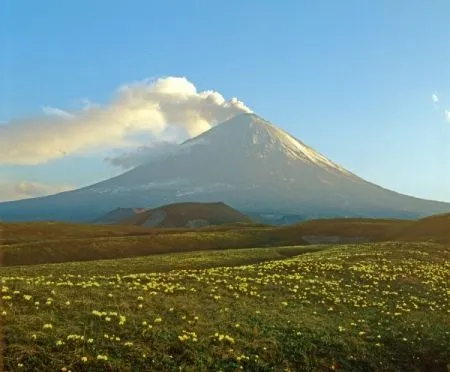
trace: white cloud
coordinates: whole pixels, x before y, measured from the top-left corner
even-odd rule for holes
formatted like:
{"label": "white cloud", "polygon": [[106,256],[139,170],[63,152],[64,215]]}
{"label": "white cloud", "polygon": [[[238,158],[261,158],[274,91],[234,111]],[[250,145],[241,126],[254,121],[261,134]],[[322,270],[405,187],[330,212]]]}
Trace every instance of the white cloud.
{"label": "white cloud", "polygon": [[63,156],[67,154],[85,153],[93,150],[142,146],[146,143],[136,138],[136,133],[149,133],[158,138],[163,137],[165,132],[173,127],[181,128],[191,137],[199,134],[216,124],[240,113],[251,111],[245,104],[235,98],[227,100],[218,92],[210,91],[198,92],[195,86],[184,77],[166,77],[155,80],[146,80],[124,85],[118,89],[114,98],[109,104],[101,106],[89,103],[78,112],[69,112],[49,107],[43,109],[44,113],[39,117],[14,120],[0,127],[0,164],[24,164],[33,165],[43,163]]}
{"label": "white cloud", "polygon": [[439,104],[439,98],[436,94],[432,94],[432,98],[433,102],[437,104],[438,102]]}
{"label": "white cloud", "polygon": [[75,187],[68,185],[51,185],[34,182],[23,181],[19,182],[9,181],[0,181],[0,202],[24,199],[29,198],[49,195],[54,194],[61,192],[75,189]]}
{"label": "white cloud", "polygon": [[65,119],[73,119],[76,117],[75,116],[65,111],[60,109],[47,106],[46,106],[42,108],[43,113],[46,115],[50,116],[54,116],[59,117]]}
{"label": "white cloud", "polygon": [[450,112],[449,110],[445,110],[445,115],[446,121],[450,123]]}

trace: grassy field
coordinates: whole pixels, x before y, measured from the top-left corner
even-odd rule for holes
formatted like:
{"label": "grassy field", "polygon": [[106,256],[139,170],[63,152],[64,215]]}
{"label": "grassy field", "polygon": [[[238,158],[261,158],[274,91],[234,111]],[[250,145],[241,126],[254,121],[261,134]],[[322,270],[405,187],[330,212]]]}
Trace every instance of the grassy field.
{"label": "grassy field", "polygon": [[450,250],[446,246],[428,243],[371,243],[357,246],[317,246],[249,249],[171,254],[129,259],[1,268],[2,298],[0,313],[4,340],[3,347],[5,369],[21,371],[238,371],[446,371],[450,360]]}
{"label": "grassy field", "polygon": [[401,229],[391,236],[391,239],[407,241],[431,241],[441,243],[450,243],[450,214],[447,213],[428,217],[415,221]]}
{"label": "grassy field", "polygon": [[[166,228],[162,229],[138,226],[106,225],[81,224],[57,222],[20,222],[12,223],[0,222],[0,245],[29,243],[43,241],[81,239],[79,238],[91,239],[110,237],[148,236],[164,234],[176,234],[182,232],[194,232],[198,229],[176,228]],[[234,226],[214,226],[202,229],[205,231],[220,231],[239,230],[249,228],[257,229],[260,228],[270,228],[270,226],[253,224],[248,225]]]}
{"label": "grassy field", "polygon": [[372,219],[334,219],[326,220],[309,221],[295,225],[278,227],[252,224],[247,225],[211,227],[200,229],[160,229],[129,226],[104,226],[42,222],[38,223],[0,223],[0,266],[25,265],[136,257],[156,254],[202,250],[298,245],[308,244],[302,237],[314,235],[323,236],[364,237],[374,241],[385,241],[402,229],[411,225],[411,221]]}
{"label": "grassy field", "polygon": [[25,265],[33,265],[37,264],[124,258],[144,256],[156,254],[224,249],[256,247],[279,245],[307,245],[299,235],[286,239],[281,235],[274,233],[269,229],[232,229],[220,231],[211,230],[197,231],[176,231],[168,232],[164,231],[141,235],[77,238],[47,240],[45,239],[21,243],[0,245],[0,266]]}

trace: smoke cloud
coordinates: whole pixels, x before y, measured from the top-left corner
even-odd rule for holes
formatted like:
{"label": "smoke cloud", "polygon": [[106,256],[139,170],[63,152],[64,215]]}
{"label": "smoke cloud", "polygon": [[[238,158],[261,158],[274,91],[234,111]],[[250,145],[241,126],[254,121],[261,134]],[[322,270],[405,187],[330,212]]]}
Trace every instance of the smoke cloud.
{"label": "smoke cloud", "polygon": [[172,142],[163,141],[161,142],[156,142],[151,145],[138,147],[136,150],[123,153],[115,157],[109,157],[104,160],[114,166],[119,167],[125,170],[144,164],[162,157],[167,155],[175,151],[179,148],[179,144]]}
{"label": "smoke cloud", "polygon": [[[35,165],[68,155],[103,149],[139,147],[146,144],[136,135],[144,133],[151,134],[155,139],[164,138],[164,134],[168,129],[175,127],[184,131],[189,138],[208,130],[212,126],[238,114],[252,111],[244,103],[234,98],[227,100],[219,93],[214,91],[206,91],[198,92],[195,86],[184,77],[166,77],[155,80],[146,80],[124,85],[119,88],[110,103],[106,105],[89,104],[78,112],[67,112],[57,108],[45,107],[40,117],[13,120],[0,127],[0,164]],[[127,155],[125,153],[120,160],[121,167],[127,163]],[[117,159],[114,163],[120,164]]]}

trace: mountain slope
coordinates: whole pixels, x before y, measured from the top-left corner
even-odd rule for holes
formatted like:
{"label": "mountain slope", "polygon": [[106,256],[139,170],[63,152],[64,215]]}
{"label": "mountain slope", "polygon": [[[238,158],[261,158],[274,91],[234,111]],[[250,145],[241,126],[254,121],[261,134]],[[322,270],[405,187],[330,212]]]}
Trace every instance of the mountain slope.
{"label": "mountain slope", "polygon": [[232,207],[252,216],[261,216],[265,220],[275,219],[285,215],[295,215],[294,219],[331,216],[391,217],[414,218],[450,211],[450,204],[414,198],[387,190],[368,182],[353,174],[275,126],[254,114],[239,115],[180,145],[176,151],[113,178],[85,188],[48,197],[11,203],[0,204],[0,219],[44,219],[85,220],[94,218],[115,208],[134,205],[153,208],[159,205],[181,202],[212,202],[223,201]]}

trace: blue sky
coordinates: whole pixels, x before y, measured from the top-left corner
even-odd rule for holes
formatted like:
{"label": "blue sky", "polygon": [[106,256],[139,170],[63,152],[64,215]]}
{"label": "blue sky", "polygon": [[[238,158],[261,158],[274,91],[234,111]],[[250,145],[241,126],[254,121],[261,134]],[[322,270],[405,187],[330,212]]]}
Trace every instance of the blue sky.
{"label": "blue sky", "polygon": [[[118,87],[145,79],[172,76],[186,77],[199,91],[215,90],[228,99],[236,97],[257,113],[358,175],[387,188],[419,197],[450,201],[450,125],[444,112],[450,109],[450,24],[448,20],[450,4],[447,0],[421,1],[267,1],[232,1],[222,2],[200,1],[76,1],[70,2],[5,0],[0,5],[0,128],[10,127],[3,135],[3,145],[26,146],[21,138],[38,138],[43,107],[57,108],[69,112],[78,112],[87,101],[106,106],[114,99]],[[105,157],[121,151],[121,145],[108,145],[95,149],[71,151],[65,156],[30,165],[0,151],[0,188],[8,189],[3,199],[17,197],[17,182],[37,184],[42,189],[86,185],[109,177],[121,171],[104,161]],[[433,102],[432,94],[438,95],[439,103]],[[20,197],[33,193],[23,189]],[[28,125],[19,125],[25,119]]]}

